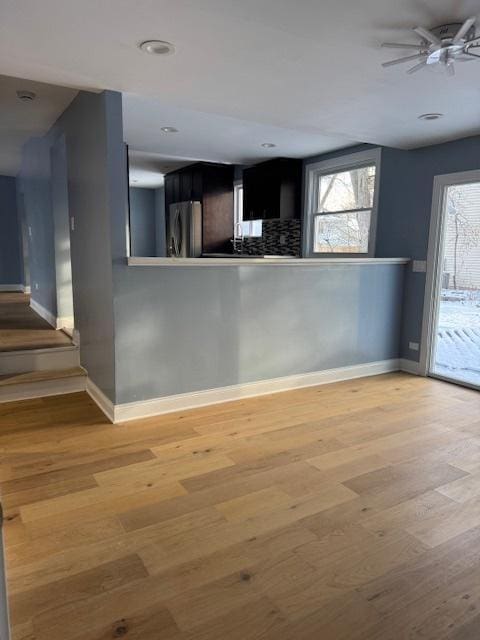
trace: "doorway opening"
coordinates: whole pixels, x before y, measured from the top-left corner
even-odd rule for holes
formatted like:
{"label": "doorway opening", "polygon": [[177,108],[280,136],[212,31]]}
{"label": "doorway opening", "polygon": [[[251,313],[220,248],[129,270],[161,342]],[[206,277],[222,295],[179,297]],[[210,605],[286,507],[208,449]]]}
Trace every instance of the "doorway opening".
{"label": "doorway opening", "polygon": [[428,331],[425,368],[426,374],[480,390],[480,171],[436,177],[435,182],[429,253],[430,271],[427,275],[426,308]]}

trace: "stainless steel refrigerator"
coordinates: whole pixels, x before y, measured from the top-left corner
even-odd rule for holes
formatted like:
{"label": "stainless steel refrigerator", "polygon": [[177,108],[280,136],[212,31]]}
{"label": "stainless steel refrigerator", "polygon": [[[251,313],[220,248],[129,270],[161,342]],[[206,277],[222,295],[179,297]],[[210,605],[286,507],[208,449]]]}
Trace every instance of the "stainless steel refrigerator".
{"label": "stainless steel refrigerator", "polygon": [[167,219],[167,246],[168,256],[173,257],[200,257],[202,253],[202,210],[201,203],[196,201],[190,201],[171,204],[169,208]]}

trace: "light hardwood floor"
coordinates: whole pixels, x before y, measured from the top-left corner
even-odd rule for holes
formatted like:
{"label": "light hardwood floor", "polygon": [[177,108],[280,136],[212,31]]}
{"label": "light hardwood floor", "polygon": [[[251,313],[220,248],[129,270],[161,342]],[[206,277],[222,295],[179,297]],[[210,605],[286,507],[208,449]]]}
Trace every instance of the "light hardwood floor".
{"label": "light hardwood floor", "polygon": [[31,296],[21,293],[14,293],[0,292],[0,352],[7,351],[26,350],[66,346],[70,346],[73,342],[65,332],[53,328],[29,306]]}
{"label": "light hardwood floor", "polygon": [[392,374],[236,402],[113,426],[107,423],[87,395],[79,394],[0,405],[1,494],[6,516],[5,538],[14,640],[105,640],[123,637],[133,640],[397,640],[409,638],[467,640],[480,638],[480,394],[441,382],[400,374]]}

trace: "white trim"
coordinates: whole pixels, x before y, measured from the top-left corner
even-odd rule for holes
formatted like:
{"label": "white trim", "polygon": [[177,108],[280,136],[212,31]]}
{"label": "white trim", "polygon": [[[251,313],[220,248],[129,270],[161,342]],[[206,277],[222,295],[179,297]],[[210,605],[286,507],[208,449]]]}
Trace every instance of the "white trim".
{"label": "white trim", "polygon": [[[320,260],[329,260],[329,254],[321,254],[313,251],[313,236],[314,204],[316,197],[315,177],[319,174],[328,174],[361,167],[370,164],[375,164],[375,175],[374,198],[372,205],[369,235],[368,253],[359,255],[355,254],[360,261],[375,256],[379,195],[380,190],[381,158],[382,150],[379,146],[365,151],[350,153],[336,157],[306,164],[304,172],[304,189],[303,236],[304,256],[314,257]],[[344,254],[332,254],[344,257],[349,257]]]}
{"label": "white trim", "polygon": [[[116,405],[114,406],[90,380],[87,383],[87,390],[91,396],[108,417],[115,423],[128,421],[158,415],[247,398],[357,378],[382,374],[400,370],[400,362],[397,358],[392,360],[381,361],[283,377],[187,393]],[[88,389],[92,385],[92,392]]]}
{"label": "white trim", "polygon": [[129,257],[127,260],[128,266],[200,267],[238,267],[255,265],[258,266],[303,266],[313,267],[355,265],[406,264],[411,260],[408,258],[267,258],[171,258],[149,257]]}
{"label": "white trim", "polygon": [[407,359],[400,359],[400,370],[414,375],[420,375],[420,363],[418,362]]}
{"label": "white trim", "polygon": [[114,405],[110,400],[99,388],[90,378],[87,378],[86,385],[86,391],[88,394],[101,410],[109,420],[113,423],[115,416]]}
{"label": "white trim", "polygon": [[480,182],[480,170],[461,172],[436,176],[434,181],[430,225],[423,313],[419,371],[421,375],[428,375],[431,368],[431,360],[433,355],[435,335],[435,328],[437,324],[439,294],[441,282],[440,277],[440,266],[443,260],[444,242],[444,200],[446,187],[454,185],[467,184],[474,182]]}
{"label": "white trim", "polygon": [[32,298],[30,300],[30,307],[39,315],[50,324],[53,328],[57,329],[57,318],[48,310],[39,303]]}
{"label": "white trim", "polygon": [[30,285],[22,285],[22,290],[24,294],[30,295],[31,293],[31,289]]}
{"label": "white trim", "polygon": [[74,326],[74,320],[73,316],[68,316],[70,317],[61,317],[56,319],[56,329],[68,329],[72,330]]}
{"label": "white trim", "polygon": [[56,378],[48,380],[36,381],[7,385],[0,388],[0,403],[31,399],[43,397],[73,393],[85,391],[86,387],[86,375],[79,375],[66,378]]}
{"label": "white trim", "polygon": [[23,292],[23,285],[21,284],[0,284],[0,292]]}

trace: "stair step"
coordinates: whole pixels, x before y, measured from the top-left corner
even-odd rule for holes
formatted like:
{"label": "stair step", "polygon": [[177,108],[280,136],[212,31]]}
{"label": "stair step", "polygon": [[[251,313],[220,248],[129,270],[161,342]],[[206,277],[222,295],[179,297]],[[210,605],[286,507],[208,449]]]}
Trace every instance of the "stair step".
{"label": "stair step", "polygon": [[0,401],[1,403],[45,396],[58,395],[68,393],[72,393],[85,390],[87,377],[86,371],[81,367],[72,367],[66,369],[35,371],[20,373],[16,373],[0,376]]}
{"label": "stair step", "polygon": [[79,366],[80,364],[78,346],[72,345],[52,348],[9,351],[0,352],[0,375],[23,373],[52,370],[63,370]]}

